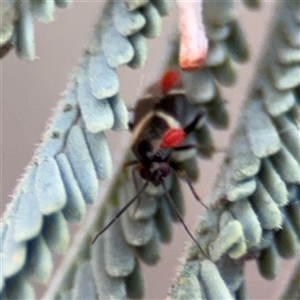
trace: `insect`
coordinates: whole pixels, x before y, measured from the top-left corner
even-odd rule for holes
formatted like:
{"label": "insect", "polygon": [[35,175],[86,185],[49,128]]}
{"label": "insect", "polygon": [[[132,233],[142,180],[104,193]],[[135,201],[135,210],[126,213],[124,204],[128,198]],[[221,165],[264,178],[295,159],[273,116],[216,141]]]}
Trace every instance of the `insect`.
{"label": "insect", "polygon": [[[149,89],[150,95],[139,100],[134,110],[134,120],[129,126],[132,133],[131,144],[131,150],[137,159],[126,164],[127,166],[136,165],[132,169],[132,175],[137,192],[136,196],[127,203],[119,212],[112,221],[107,224],[102,231],[97,234],[93,242],[106,230],[137,200],[139,205],[141,195],[150,183],[155,186],[162,186],[169,204],[174,210],[179,220],[183,225],[188,234],[202,251],[200,246],[187,227],[172,200],[166,186],[165,179],[170,173],[172,169],[185,178],[190,188],[196,199],[204,205],[196,193],[190,181],[183,170],[172,160],[172,153],[191,149],[197,147],[193,145],[182,144],[185,138],[197,125],[204,115],[204,110],[195,111],[195,109],[188,101],[183,91],[180,87],[179,75],[176,71],[170,70],[165,73],[160,82],[160,86],[157,90],[157,84]],[[138,188],[136,173],[145,181],[141,189]]]}

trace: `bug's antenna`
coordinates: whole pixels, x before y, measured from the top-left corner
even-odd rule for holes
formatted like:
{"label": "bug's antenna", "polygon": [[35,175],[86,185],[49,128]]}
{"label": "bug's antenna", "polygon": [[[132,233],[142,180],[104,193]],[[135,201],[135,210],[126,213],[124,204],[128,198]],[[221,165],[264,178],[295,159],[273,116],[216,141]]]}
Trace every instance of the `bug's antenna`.
{"label": "bug's antenna", "polygon": [[199,249],[202,254],[205,255],[205,254],[199,243],[197,241],[192,234],[185,223],[171,197],[168,191],[164,181],[162,180],[161,184],[162,184],[164,190],[167,197],[168,202],[172,207],[174,210],[179,220],[185,229],[188,234],[194,242],[195,242]]}
{"label": "bug's antenna", "polygon": [[117,214],[102,230],[98,233],[97,234],[94,238],[92,242],[92,244],[94,244],[98,237],[108,229],[123,213],[133,204],[135,200],[139,198],[139,197],[144,191],[148,185],[149,181],[145,182],[143,186],[140,190],[136,195],[136,196],[129,201]]}

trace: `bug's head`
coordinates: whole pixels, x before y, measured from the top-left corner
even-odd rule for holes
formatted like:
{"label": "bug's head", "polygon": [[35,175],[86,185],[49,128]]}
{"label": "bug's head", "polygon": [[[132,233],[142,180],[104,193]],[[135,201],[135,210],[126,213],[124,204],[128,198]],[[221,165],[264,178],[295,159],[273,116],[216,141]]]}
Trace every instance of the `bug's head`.
{"label": "bug's head", "polygon": [[170,167],[169,160],[170,162],[171,149],[167,148],[159,149],[155,151],[153,148],[150,148],[146,151],[140,152],[140,156],[142,152],[142,159],[140,160],[141,164],[140,169],[140,173],[141,177],[147,181],[149,181],[155,185],[159,185],[165,176],[166,177],[170,172]]}
{"label": "bug's head", "polygon": [[162,183],[163,178],[167,176],[170,172],[171,168],[169,162],[163,161],[159,162],[153,162],[149,165],[141,165],[140,170],[140,176],[145,180],[150,182],[156,186],[157,186]]}

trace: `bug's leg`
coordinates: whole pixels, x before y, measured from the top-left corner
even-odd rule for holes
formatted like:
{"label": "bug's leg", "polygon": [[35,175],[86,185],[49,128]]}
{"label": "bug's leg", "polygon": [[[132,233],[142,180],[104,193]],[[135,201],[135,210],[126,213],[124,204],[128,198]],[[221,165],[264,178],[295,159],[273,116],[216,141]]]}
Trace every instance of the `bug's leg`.
{"label": "bug's leg", "polygon": [[208,206],[207,207],[198,195],[192,183],[186,175],[185,178],[185,179],[190,189],[196,200],[200,202],[203,206],[205,208],[208,210],[209,209]]}
{"label": "bug's leg", "polygon": [[131,133],[133,130],[134,125],[130,120],[128,123],[128,128]]}
{"label": "bug's leg", "polygon": [[123,165],[123,171],[127,178],[129,179],[128,168],[129,167],[133,165],[136,165],[140,163],[136,160],[132,160],[134,161],[130,161],[124,164]]}
{"label": "bug's leg", "polygon": [[[198,145],[190,144],[188,145],[183,145],[175,147],[173,147],[173,151],[183,151],[195,148],[198,149],[204,149],[212,146],[208,146]],[[222,153],[227,151],[229,149],[218,147],[213,147],[213,151],[216,153]]]}
{"label": "bug's leg", "polygon": [[127,110],[130,112],[134,112],[135,110],[135,109],[132,105],[131,107],[127,107]]}
{"label": "bug's leg", "polygon": [[142,193],[143,193],[147,186],[149,182],[145,182],[145,183],[143,186],[134,198],[131,199],[116,215],[102,230],[98,233],[97,234],[94,238],[92,242],[92,244],[94,244],[98,237],[108,229],[129,207],[133,204],[135,200],[139,198]]}
{"label": "bug's leg", "polygon": [[191,132],[196,126],[200,119],[204,117],[205,113],[205,111],[201,110],[195,117],[193,121],[187,126],[184,129],[185,133],[187,134]]}
{"label": "bug's leg", "polygon": [[184,145],[173,147],[173,151],[183,151],[195,148],[198,148],[198,145],[191,144],[189,145]]}
{"label": "bug's leg", "polygon": [[188,177],[185,171],[179,167],[176,163],[172,162],[171,161],[170,165],[174,170],[180,176],[185,179],[195,199],[202,204],[202,206],[208,210],[209,208],[204,203],[198,195],[192,184],[192,183]]}
{"label": "bug's leg", "polygon": [[[132,169],[132,176],[136,192],[137,194],[138,192],[138,184],[136,176],[136,173],[140,166],[137,166]],[[136,213],[139,206],[141,202],[141,198],[140,195],[137,199],[138,201],[136,206],[135,207],[133,215],[134,217]]]}
{"label": "bug's leg", "polygon": [[131,106],[132,107],[127,107],[127,110],[129,114],[128,128],[131,133],[133,131],[134,123],[134,119],[135,107]]}
{"label": "bug's leg", "polygon": [[165,182],[162,179],[162,185],[164,190],[167,197],[166,198],[169,204],[174,210],[179,220],[188,234],[191,238],[196,244],[203,255],[204,255],[204,252],[200,245],[190,231],[185,223],[171,197],[167,189]]}
{"label": "bug's leg", "polygon": [[131,161],[130,161],[124,164],[123,167],[126,168],[133,165],[138,164],[139,164],[139,161],[135,160]]}

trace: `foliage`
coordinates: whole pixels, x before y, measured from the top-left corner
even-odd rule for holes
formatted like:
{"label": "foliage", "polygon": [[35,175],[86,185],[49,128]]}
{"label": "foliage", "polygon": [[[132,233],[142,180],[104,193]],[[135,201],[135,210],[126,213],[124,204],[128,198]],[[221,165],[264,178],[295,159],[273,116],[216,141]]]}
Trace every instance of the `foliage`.
{"label": "foliage", "polygon": [[[194,235],[204,250],[202,254],[193,243],[186,251],[177,275],[168,297],[172,299],[247,299],[243,274],[246,259],[256,259],[262,276],[269,279],[276,277],[279,271],[278,262],[280,256],[286,258],[296,256],[300,237],[300,144],[299,139],[300,109],[300,95],[299,52],[300,2],[291,0],[278,3],[276,12],[264,50],[228,150],[209,201],[210,208],[203,217]],[[65,96],[59,103],[42,141],[18,186],[3,219],[1,252],[3,263],[3,275],[1,285],[3,299],[34,299],[33,282],[47,283],[53,271],[51,250],[62,254],[68,249],[69,237],[67,222],[78,222],[86,216],[86,204],[96,203],[99,193],[98,181],[112,176],[112,164],[105,129],[122,130],[127,128],[128,113],[120,94],[116,68],[122,65],[137,69],[145,64],[147,55],[146,38],[155,38],[161,32],[161,18],[171,10],[170,1],[134,1],[109,1],[94,29],[94,33],[77,70],[72,76]],[[139,261],[152,265],[160,259],[160,244],[171,240],[173,222],[179,221],[160,189],[148,188],[142,196],[142,202],[136,212],[132,208],[91,247],[92,238],[136,193],[129,173],[121,166],[102,205],[96,204],[69,251],[62,266],[46,292],[45,298],[89,298],[141,298],[145,290]],[[237,78],[235,63],[245,62],[249,56],[248,45],[238,22],[234,3],[228,0],[220,2],[205,1],[203,11],[209,43],[209,53],[204,67],[194,73],[181,73],[187,95],[193,105],[207,110],[207,117],[190,136],[188,141],[199,144],[199,157],[210,157],[215,149],[210,132],[211,127],[226,128],[228,121],[228,113],[222,97],[221,86],[231,86]],[[69,1],[35,1],[3,2],[1,33],[1,55],[5,55],[14,44],[20,58],[34,59],[33,18],[46,22],[52,20],[54,5],[65,7]],[[166,182],[170,194],[179,211],[184,214],[184,204],[177,175],[173,173]],[[196,180],[198,171],[195,152],[176,158],[191,179]],[[171,44],[166,67],[176,67],[178,54],[178,43],[176,38]],[[297,294],[297,270],[282,299]],[[257,7],[260,3],[248,0],[247,5]],[[129,150],[123,161],[128,162],[132,155]]]}

